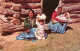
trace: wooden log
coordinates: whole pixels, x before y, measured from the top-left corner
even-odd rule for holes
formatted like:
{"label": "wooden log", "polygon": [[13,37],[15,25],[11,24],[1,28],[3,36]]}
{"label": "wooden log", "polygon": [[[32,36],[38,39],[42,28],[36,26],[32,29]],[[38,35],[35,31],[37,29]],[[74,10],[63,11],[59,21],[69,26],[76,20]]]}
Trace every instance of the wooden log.
{"label": "wooden log", "polygon": [[41,12],[42,10],[41,15],[43,12],[43,0],[41,0]]}
{"label": "wooden log", "polygon": [[29,10],[21,9],[21,13],[19,14],[23,15],[27,15],[28,11]]}
{"label": "wooden log", "polygon": [[12,10],[7,9],[7,13],[4,15],[13,15],[14,13],[14,11]]}
{"label": "wooden log", "polygon": [[16,32],[22,30],[24,30],[24,25],[23,27],[24,24],[23,23],[20,25],[13,25],[11,22],[10,24],[6,23],[7,24],[3,24],[2,27],[3,27],[2,30],[3,33],[8,32]]}
{"label": "wooden log", "polygon": [[79,14],[70,14],[70,17],[73,18],[79,18],[78,15]]}
{"label": "wooden log", "polygon": [[4,2],[4,0],[0,0],[0,5],[1,7]]}
{"label": "wooden log", "polygon": [[41,9],[33,9],[35,12],[37,14],[42,12]]}
{"label": "wooden log", "polygon": [[[22,15],[27,15],[29,10],[22,9],[21,13],[19,14]],[[42,9],[33,9],[35,12],[35,14],[43,12],[40,10]]]}
{"label": "wooden log", "polygon": [[68,13],[75,14],[80,14],[80,9],[79,11],[70,12]]}
{"label": "wooden log", "polygon": [[70,6],[63,6],[63,12],[72,12],[80,10],[80,5],[74,5]]}
{"label": "wooden log", "polygon": [[13,0],[13,2],[22,3],[22,2],[33,3],[40,3],[42,1],[40,0]]}
{"label": "wooden log", "polygon": [[24,19],[26,18],[21,18],[22,21],[26,20]]}
{"label": "wooden log", "polygon": [[70,23],[76,23],[80,22],[79,18],[75,19],[72,19],[72,22]]}
{"label": "wooden log", "polygon": [[69,4],[63,3],[63,6],[70,6],[75,5],[79,5],[80,3],[67,3]]}
{"label": "wooden log", "polygon": [[1,7],[0,8],[0,14],[6,14],[7,12],[7,10],[5,8]]}
{"label": "wooden log", "polygon": [[13,6],[13,10],[16,11],[21,11],[21,5],[19,4],[14,4]]}
{"label": "wooden log", "polygon": [[26,3],[27,4],[22,3],[21,6],[22,4],[22,9],[30,9],[31,7]]}
{"label": "wooden log", "polygon": [[19,19],[20,15],[21,14],[15,14],[12,16],[16,19]]}
{"label": "wooden log", "polygon": [[3,5],[3,7],[7,8],[11,8],[14,4],[15,3],[6,3],[6,1]]}
{"label": "wooden log", "polygon": [[5,0],[5,2],[9,2],[11,0]]}
{"label": "wooden log", "polygon": [[42,1],[40,0],[25,0],[25,2],[30,3],[40,3]]}
{"label": "wooden log", "polygon": [[13,17],[7,16],[9,17],[6,19],[11,20],[15,18]]}
{"label": "wooden log", "polygon": [[0,19],[5,22],[7,22],[7,17],[6,19],[5,15],[0,15]]}
{"label": "wooden log", "polygon": [[73,18],[79,18],[80,16],[80,14],[70,14],[70,17]]}
{"label": "wooden log", "polygon": [[1,18],[0,20],[0,24],[1,24],[5,23]]}
{"label": "wooden log", "polygon": [[14,19],[9,22],[12,23],[16,25],[20,25],[20,23],[21,23],[19,19]]}
{"label": "wooden log", "polygon": [[[2,25],[4,23],[0,24],[0,33],[2,33]],[[1,21],[1,20],[0,20]],[[0,22],[1,23],[1,22]]]}
{"label": "wooden log", "polygon": [[9,30],[5,29],[1,31],[4,33],[5,32],[16,32],[22,30],[24,30],[24,27],[20,27],[22,28],[12,29],[14,30]]}
{"label": "wooden log", "polygon": [[13,10],[7,9],[6,8],[7,12],[7,13],[3,15],[12,16],[15,14],[19,14],[21,13]]}
{"label": "wooden log", "polygon": [[80,2],[80,0],[63,0],[64,3],[71,3]]}
{"label": "wooden log", "polygon": [[24,0],[14,0],[12,1],[16,3],[20,2],[24,2]]}
{"label": "wooden log", "polygon": [[25,4],[23,3],[21,4],[23,9],[32,9],[30,8],[35,9],[41,8],[41,4],[39,3],[33,3],[35,4],[31,3],[27,3]]}

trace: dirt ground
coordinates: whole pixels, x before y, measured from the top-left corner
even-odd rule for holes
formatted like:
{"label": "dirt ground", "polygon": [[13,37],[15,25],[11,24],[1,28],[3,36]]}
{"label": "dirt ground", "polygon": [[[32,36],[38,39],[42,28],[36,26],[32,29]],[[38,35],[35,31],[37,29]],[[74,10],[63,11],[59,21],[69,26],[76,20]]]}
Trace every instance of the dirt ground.
{"label": "dirt ground", "polygon": [[0,32],[0,50],[5,51],[80,51],[80,22],[78,23],[68,24],[68,29],[65,34],[59,35],[61,34],[51,33],[49,34],[47,39],[45,40],[39,40],[35,42],[28,41],[22,40],[16,40],[16,38],[21,32],[20,31],[18,32],[13,33],[10,35],[3,36]]}

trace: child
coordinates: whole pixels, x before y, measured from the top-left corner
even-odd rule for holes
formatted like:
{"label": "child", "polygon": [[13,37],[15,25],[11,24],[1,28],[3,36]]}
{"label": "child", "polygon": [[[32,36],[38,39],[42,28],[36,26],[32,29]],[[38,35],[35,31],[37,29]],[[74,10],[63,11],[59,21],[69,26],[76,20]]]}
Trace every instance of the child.
{"label": "child", "polygon": [[[72,19],[71,21],[70,16],[68,12],[65,13],[60,15],[55,18],[59,18],[57,19],[61,20],[65,22],[72,22]],[[53,20],[54,22],[58,22],[59,21]]]}
{"label": "child", "polygon": [[59,16],[57,16],[57,18],[65,22],[72,22],[72,19],[71,21],[70,16],[68,12],[65,13]]}
{"label": "child", "polygon": [[46,16],[43,14],[40,16],[38,13],[36,22],[37,26],[37,29],[35,34],[37,39],[42,40],[44,40],[46,35],[45,34],[45,22]]}

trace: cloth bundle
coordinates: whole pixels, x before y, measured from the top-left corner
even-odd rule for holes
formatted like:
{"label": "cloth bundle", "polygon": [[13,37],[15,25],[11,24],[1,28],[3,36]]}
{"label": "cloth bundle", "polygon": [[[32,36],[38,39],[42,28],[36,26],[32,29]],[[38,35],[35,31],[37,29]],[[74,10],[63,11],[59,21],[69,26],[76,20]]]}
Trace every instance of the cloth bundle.
{"label": "cloth bundle", "polygon": [[[42,14],[40,17],[40,15],[36,16],[40,18],[41,19],[37,20],[36,19],[37,29],[35,33],[37,39],[43,39],[44,41],[45,37],[45,23],[46,15]],[[42,20],[44,20],[42,22],[44,23],[42,24],[41,25],[39,21]]]}
{"label": "cloth bundle", "polygon": [[68,12],[67,11],[67,16],[64,15],[66,14],[62,14],[56,17],[57,18],[60,20],[64,21],[65,22],[72,22],[72,19],[71,21],[70,16]]}

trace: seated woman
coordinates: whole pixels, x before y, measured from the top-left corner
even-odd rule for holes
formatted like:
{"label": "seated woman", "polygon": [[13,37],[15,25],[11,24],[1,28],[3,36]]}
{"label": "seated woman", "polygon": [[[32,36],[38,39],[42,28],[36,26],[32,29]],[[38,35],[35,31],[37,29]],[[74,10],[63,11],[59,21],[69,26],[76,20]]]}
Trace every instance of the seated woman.
{"label": "seated woman", "polygon": [[[48,27],[52,32],[58,32],[60,34],[64,34],[66,31],[67,24],[68,20],[66,21],[64,20],[65,18],[64,19],[62,18],[63,16],[61,15],[62,7],[58,7],[57,11],[53,12],[52,17],[50,23]],[[64,17],[66,17],[66,14],[65,15],[64,13]]]}
{"label": "seated woman", "polygon": [[35,35],[36,27],[37,27],[36,24],[36,19],[34,17],[34,12],[31,8],[28,13],[28,17],[25,18],[24,23],[24,29],[26,29],[26,31],[22,33],[18,36],[17,35],[16,39],[21,40],[25,39],[35,41],[37,40]]}
{"label": "seated woman", "polygon": [[37,29],[35,33],[37,39],[41,40],[45,40],[43,39],[47,38],[47,33],[45,33],[45,23],[46,15],[42,14],[41,17],[38,13],[36,21],[37,27]]}
{"label": "seated woman", "polygon": [[[61,20],[65,22],[72,22],[72,19],[71,21],[70,16],[68,12],[65,13],[60,15],[55,18],[59,18],[57,19]],[[52,20],[56,22],[58,21],[54,20]]]}

